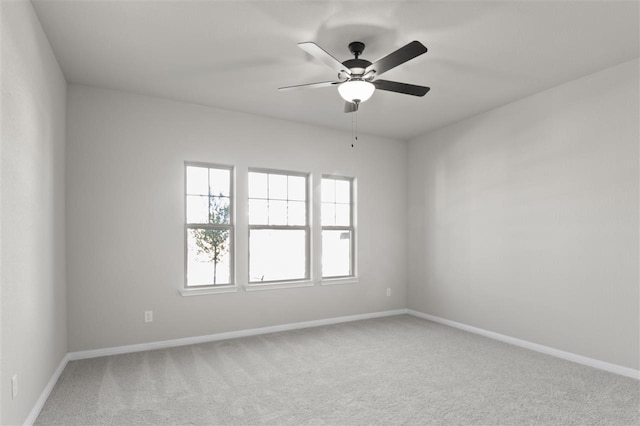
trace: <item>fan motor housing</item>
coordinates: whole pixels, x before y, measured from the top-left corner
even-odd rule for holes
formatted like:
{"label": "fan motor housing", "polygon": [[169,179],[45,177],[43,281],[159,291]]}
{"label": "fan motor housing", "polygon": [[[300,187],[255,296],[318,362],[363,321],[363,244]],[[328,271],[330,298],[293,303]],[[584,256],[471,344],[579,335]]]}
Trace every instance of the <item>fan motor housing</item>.
{"label": "fan motor housing", "polygon": [[351,70],[352,73],[357,74],[362,74],[364,71],[371,63],[370,61],[362,59],[350,59],[343,62],[342,63],[344,66]]}

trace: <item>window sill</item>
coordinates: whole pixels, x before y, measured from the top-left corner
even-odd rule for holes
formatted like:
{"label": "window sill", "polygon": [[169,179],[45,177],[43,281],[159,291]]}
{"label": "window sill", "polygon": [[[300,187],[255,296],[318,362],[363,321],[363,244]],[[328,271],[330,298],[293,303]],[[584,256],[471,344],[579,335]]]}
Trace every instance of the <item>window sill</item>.
{"label": "window sill", "polygon": [[346,277],[342,278],[330,278],[321,280],[320,284],[323,285],[335,285],[350,284],[359,283],[359,278],[357,277]]}
{"label": "window sill", "polygon": [[227,286],[214,287],[198,288],[183,288],[178,290],[182,296],[191,296],[204,295],[215,294],[234,293],[238,292],[238,287],[231,285]]}
{"label": "window sill", "polygon": [[309,287],[314,285],[314,282],[310,280],[305,280],[303,281],[280,282],[266,283],[259,283],[247,284],[244,288],[246,292],[255,291],[270,290],[291,288],[304,287]]}

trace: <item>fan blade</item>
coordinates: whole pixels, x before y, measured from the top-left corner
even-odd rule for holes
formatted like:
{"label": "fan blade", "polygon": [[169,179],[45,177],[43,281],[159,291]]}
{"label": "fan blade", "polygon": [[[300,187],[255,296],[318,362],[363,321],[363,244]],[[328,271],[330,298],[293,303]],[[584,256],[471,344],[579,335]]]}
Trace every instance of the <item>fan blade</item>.
{"label": "fan blade", "polygon": [[344,111],[345,113],[349,113],[354,112],[358,110],[358,103],[354,103],[350,102],[346,101],[348,102],[345,102]]}
{"label": "fan blade", "polygon": [[418,56],[427,52],[427,48],[423,44],[418,41],[413,41],[368,66],[365,70],[365,74],[371,70],[375,70],[377,76],[379,76],[385,72],[402,64]]}
{"label": "fan blade", "polygon": [[315,43],[311,42],[302,42],[297,45],[306,52],[322,62],[339,73],[343,72],[347,74],[347,75],[351,75],[350,70],[334,57],[327,52]]}
{"label": "fan blade", "polygon": [[285,91],[289,90],[293,90],[307,88],[317,88],[328,87],[333,85],[337,85],[341,83],[340,81],[324,81],[326,82],[321,82],[305,84],[289,86],[281,87],[277,90]]}
{"label": "fan blade", "polygon": [[415,85],[391,81],[385,80],[376,80],[371,83],[378,89],[382,90],[417,96],[423,96],[431,89],[428,87]]}

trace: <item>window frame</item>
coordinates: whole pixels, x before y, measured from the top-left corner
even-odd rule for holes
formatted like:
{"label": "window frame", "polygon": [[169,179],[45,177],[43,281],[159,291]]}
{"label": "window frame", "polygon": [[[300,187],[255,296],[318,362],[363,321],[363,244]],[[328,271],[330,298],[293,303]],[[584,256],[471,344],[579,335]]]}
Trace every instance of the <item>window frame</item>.
{"label": "window frame", "polygon": [[[356,193],[355,188],[356,178],[339,175],[322,174],[320,184],[321,188],[320,195],[320,216],[319,220],[321,229],[320,234],[322,243],[323,239],[324,231],[350,231],[350,244],[349,275],[324,276],[323,269],[324,264],[323,253],[324,246],[320,252],[320,275],[323,282],[342,281],[357,279],[356,250],[356,231],[355,227],[356,209],[355,197]],[[349,182],[349,225],[332,225],[326,226],[322,224],[322,206],[325,202],[322,198],[322,184],[325,179],[338,180]],[[334,201],[333,204],[340,204]]]}
{"label": "window frame", "polygon": [[[182,295],[199,294],[205,294],[213,292],[224,292],[237,291],[235,268],[235,177],[235,166],[213,163],[186,161],[184,163],[184,229],[184,276],[183,287],[181,291]],[[188,195],[187,188],[187,167],[197,167],[210,169],[229,170],[229,224],[189,223],[187,220],[187,199]],[[188,242],[188,237],[189,229],[201,229],[203,228],[225,230],[229,231],[229,283],[217,284],[188,285],[188,255],[189,251]]]}
{"label": "window frame", "polygon": [[[248,228],[247,233],[247,290],[257,289],[260,287],[279,287],[283,285],[292,285],[296,286],[300,284],[305,285],[311,281],[312,274],[311,247],[312,232],[311,231],[311,192],[310,188],[311,178],[311,173],[286,170],[263,168],[254,168],[250,167],[247,170],[247,221]],[[249,177],[250,173],[277,174],[275,175],[305,177],[305,225],[260,225],[250,224],[249,214],[250,216],[249,206],[250,200],[255,199],[259,200],[263,198],[253,198],[249,196]],[[251,281],[251,230],[305,230],[305,277],[301,278],[272,280],[268,281]],[[267,202],[270,200],[267,192]]]}

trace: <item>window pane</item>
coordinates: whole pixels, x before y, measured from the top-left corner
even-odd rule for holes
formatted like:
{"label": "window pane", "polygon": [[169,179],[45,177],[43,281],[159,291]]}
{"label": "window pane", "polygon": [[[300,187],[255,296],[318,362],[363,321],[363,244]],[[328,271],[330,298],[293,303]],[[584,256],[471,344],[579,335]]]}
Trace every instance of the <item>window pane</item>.
{"label": "window pane", "polygon": [[217,224],[230,224],[230,199],[226,197],[210,197],[210,218],[209,216],[210,223]]}
{"label": "window pane", "polygon": [[267,199],[267,174],[264,173],[250,172],[248,177],[249,181],[249,198],[260,198]]}
{"label": "window pane", "polygon": [[302,226],[306,225],[306,203],[303,201],[289,201],[288,206],[288,225],[297,226]]}
{"label": "window pane", "polygon": [[209,169],[210,179],[210,195],[217,196],[229,196],[230,192],[230,170],[222,169]]}
{"label": "window pane", "polygon": [[293,200],[306,201],[306,181],[305,177],[299,176],[288,176],[288,199]]}
{"label": "window pane", "polygon": [[198,229],[189,229],[187,236],[187,286],[211,285],[230,284],[231,266],[230,257],[230,230],[210,229],[200,228]]}
{"label": "window pane", "polygon": [[322,203],[322,207],[321,218],[322,226],[335,226],[335,204],[329,203]]}
{"label": "window pane", "polygon": [[322,193],[322,202],[335,202],[335,179],[329,179],[323,178],[321,187]]}
{"label": "window pane", "polygon": [[347,180],[335,180],[336,185],[335,189],[336,193],[335,197],[337,203],[350,203],[350,187],[351,182]]}
{"label": "window pane", "polygon": [[208,223],[209,221],[208,215],[209,203],[207,196],[196,196],[188,195],[186,201],[187,205],[186,218],[187,223]]}
{"label": "window pane", "polygon": [[268,200],[259,200],[249,199],[249,225],[264,225],[268,224]]}
{"label": "window pane", "polygon": [[200,195],[208,195],[209,191],[208,186],[208,169],[202,167],[186,166],[186,190],[187,194]]}
{"label": "window pane", "polygon": [[348,276],[352,275],[351,268],[351,235],[350,231],[344,230],[322,230],[322,277],[329,277]]}
{"label": "window pane", "polygon": [[335,204],[335,226],[351,226],[350,219],[350,205],[346,204]]}
{"label": "window pane", "polygon": [[268,178],[269,180],[269,199],[274,199],[287,200],[287,175],[269,174]]}
{"label": "window pane", "polygon": [[287,225],[287,202],[278,200],[269,200],[269,225]]}
{"label": "window pane", "polygon": [[302,279],[306,279],[306,230],[273,230],[250,230],[250,282]]}

